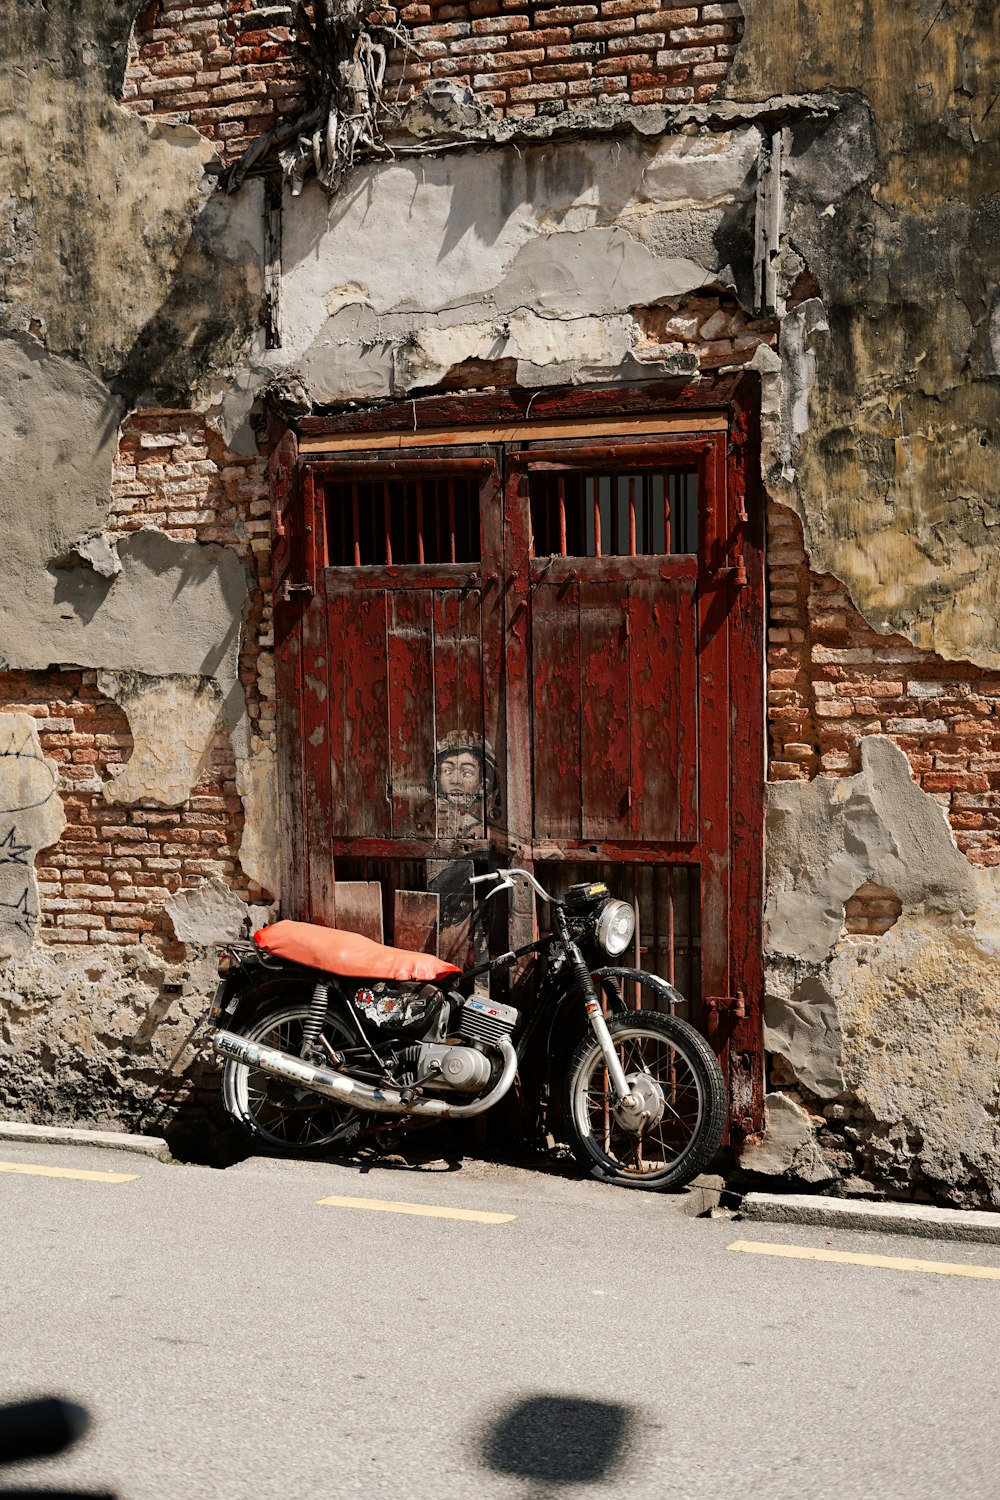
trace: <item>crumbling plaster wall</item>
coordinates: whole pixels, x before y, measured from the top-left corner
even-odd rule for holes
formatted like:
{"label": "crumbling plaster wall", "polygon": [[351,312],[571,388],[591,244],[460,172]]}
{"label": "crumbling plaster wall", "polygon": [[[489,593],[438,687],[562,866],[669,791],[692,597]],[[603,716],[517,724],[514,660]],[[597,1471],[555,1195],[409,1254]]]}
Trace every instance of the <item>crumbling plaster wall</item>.
{"label": "crumbling plaster wall", "polygon": [[[109,694],[122,702],[146,751],[127,769],[112,796],[174,805],[190,792],[215,720],[227,726],[246,787],[264,785],[259,766],[251,768],[245,704],[236,664],[248,592],[247,572],[233,550],[171,539],[153,528],[116,543],[105,534],[120,421],[130,408],[191,405],[212,411],[213,393],[240,368],[260,329],[262,227],[259,184],[232,200],[215,192],[219,163],[210,144],[187,125],[138,118],[115,102],[136,4],[30,2],[0,7],[5,56],[0,61],[0,147],[6,166],[0,213],[0,381],[6,397],[0,515],[7,541],[0,555],[0,654],[10,668],[40,669],[58,663],[100,668]],[[255,860],[254,879],[273,879],[273,870]],[[204,706],[211,700],[218,710],[208,726]]]}
{"label": "crumbling plaster wall", "polygon": [[[998,286],[995,252],[1000,216],[1000,13],[992,0],[919,0],[907,5],[836,4],[834,0],[743,0],[745,34],[722,94],[733,103],[747,104],[786,90],[835,90],[868,105],[878,129],[867,143],[846,130],[839,155],[820,154],[802,131],[792,146],[796,177],[785,226],[786,276],[804,263],[822,289],[826,325],[805,336],[816,360],[807,421],[793,453],[773,453],[769,483],[802,517],[812,567],[844,580],[865,617],[884,632],[897,631],[950,659],[1000,664],[997,444],[1000,439],[1000,357],[995,338]],[[853,184],[842,181],[841,167],[871,151],[870,174]]]}
{"label": "crumbling plaster wall", "polygon": [[[769,786],[767,821],[768,878],[765,917],[769,954],[765,1015],[767,1044],[793,1094],[769,1096],[769,1135],[743,1148],[746,1169],[827,1182],[840,1174],[950,1196],[957,1201],[1000,1202],[1000,1004],[1000,880],[996,869],[976,869],[959,852],[942,808],[915,785],[905,754],[886,736],[871,736],[862,743],[862,770],[855,776]],[[850,896],[870,884],[897,895],[902,913],[883,936],[854,938],[843,929]]]}
{"label": "crumbling plaster wall", "polygon": [[[133,753],[119,776],[104,783],[106,801],[129,809],[181,807],[196,786],[219,724],[230,738],[248,814],[244,858],[250,881],[271,890],[275,884],[273,758],[250,737],[239,663],[241,633],[250,607],[250,575],[235,548],[172,536],[153,523],[121,535],[109,520],[121,425],[129,410],[194,407],[213,419],[217,394],[241,368],[260,333],[262,220],[259,183],[233,199],[216,192],[220,165],[211,145],[187,125],[135,116],[116,101],[137,4],[96,0],[2,0],[0,76],[0,384],[5,408],[0,440],[0,670],[35,673],[41,695],[50,666],[96,668],[103,694],[124,706],[132,728]],[[40,752],[36,718],[15,711],[0,718],[0,1044],[4,1110],[53,1117],[144,1123],[209,988],[202,947],[173,945],[172,961],[134,942],[132,916],[109,915],[102,939],[73,950],[67,940],[86,932],[50,925],[70,901],[51,899],[46,940],[41,942],[34,858],[58,842],[77,786]],[[96,896],[113,897],[107,868],[78,876]],[[235,895],[220,934],[237,935],[246,909]],[[25,793],[44,778],[45,804],[25,809]]]}
{"label": "crumbling plaster wall", "polygon": [[[734,104],[748,104],[789,88],[841,91],[840,152],[816,151],[805,128],[788,144],[793,172],[785,208],[781,268],[783,283],[806,271],[817,295],[782,322],[781,363],[765,374],[765,476],[771,494],[798,511],[811,568],[842,580],[868,623],[949,659],[996,669],[1000,660],[997,445],[999,404],[995,253],[1000,182],[996,101],[1000,88],[1000,15],[992,3],[929,0],[905,7],[743,0],[746,34],[722,94]],[[940,807],[912,783],[904,755],[887,741],[863,741],[862,771],[845,781],[796,782],[769,788],[766,1020],[776,1080],[792,1091],[769,1099],[769,1140],[747,1147],[746,1166],[818,1183],[840,1177],[892,1183],[898,1192],[948,1193],[958,1201],[1000,1202],[1000,964],[995,873],[971,868],[955,846]],[[882,936],[853,938],[844,928],[844,902],[868,881],[899,897],[903,913]],[[853,132],[862,107],[870,112],[875,130],[862,139]]]}
{"label": "crumbling plaster wall", "polygon": [[707,286],[730,289],[751,303],[753,201],[762,135],[751,128],[647,142],[631,136],[419,156],[362,168],[341,197],[329,203],[315,183],[287,213],[283,247],[283,348],[269,362],[295,374],[316,405],[351,398],[373,399],[432,388],[465,360],[514,361],[520,387],[691,373],[698,361],[678,340],[651,343],[632,310],[650,304],[671,304]]}
{"label": "crumbling plaster wall", "polygon": [[[999,307],[990,251],[996,228],[998,18],[986,0],[900,7],[743,0],[747,31],[718,105],[687,111],[601,107],[586,122],[510,121],[496,131],[466,101],[417,99],[391,162],[361,168],[333,203],[313,185],[286,213],[282,255],[284,348],[263,350],[261,191],[252,181],[230,198],[217,192],[213,149],[189,126],[133,117],[115,101],[135,5],[3,0],[0,139],[9,168],[0,210],[0,358],[13,405],[2,488],[5,531],[19,540],[0,557],[1,650],[14,667],[62,662],[92,666],[129,714],[139,753],[108,793],[169,803],[198,771],[209,709],[216,701],[234,742],[256,829],[266,820],[271,769],[248,755],[236,656],[248,585],[236,554],[142,530],[117,545],[104,532],[118,422],[130,407],[196,407],[244,448],[253,441],[245,416],[269,383],[304,405],[424,392],[470,361],[511,362],[524,387],[694,373],[698,360],[683,332],[685,299],[710,287],[727,288],[753,313],[752,255],[759,168],[774,131],[784,130],[784,232],[778,260],[779,355],[764,330],[732,345],[733,364],[753,363],[763,380],[766,483],[801,516],[812,566],[844,580],[867,620],[953,659],[998,665],[995,450]],[[775,788],[769,824],[769,1042],[801,1093],[772,1104],[802,1137],[772,1168],[821,1180],[838,1169],[808,1111],[893,1147],[886,1171],[983,1196],[996,1181],[992,1046],[996,987],[995,900],[988,876],[968,874],[936,806],[907,781],[896,751],[867,749],[858,785],[820,781]],[[839,924],[855,878],[898,890],[903,916],[875,943],[846,945]],[[46,955],[5,976],[12,1007],[56,991]],[[111,1004],[127,960],[111,955],[65,1013]],[[142,972],[133,1010],[147,1016],[168,981]],[[129,1023],[116,1019],[79,1057],[104,1059]],[[180,711],[188,725],[172,757],[166,733]],[[914,864],[913,828],[925,829],[927,865]],[[799,884],[809,897],[795,916],[787,893]]]}

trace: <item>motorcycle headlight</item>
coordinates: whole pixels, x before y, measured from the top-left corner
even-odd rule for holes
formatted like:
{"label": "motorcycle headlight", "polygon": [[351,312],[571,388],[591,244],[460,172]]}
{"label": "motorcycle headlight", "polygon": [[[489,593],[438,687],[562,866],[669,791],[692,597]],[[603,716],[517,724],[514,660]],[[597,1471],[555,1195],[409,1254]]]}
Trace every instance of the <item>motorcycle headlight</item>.
{"label": "motorcycle headlight", "polygon": [[625,951],[632,940],[635,930],[635,914],[632,906],[625,902],[617,900],[609,900],[603,907],[598,918],[596,931],[598,943],[612,957],[617,957]]}

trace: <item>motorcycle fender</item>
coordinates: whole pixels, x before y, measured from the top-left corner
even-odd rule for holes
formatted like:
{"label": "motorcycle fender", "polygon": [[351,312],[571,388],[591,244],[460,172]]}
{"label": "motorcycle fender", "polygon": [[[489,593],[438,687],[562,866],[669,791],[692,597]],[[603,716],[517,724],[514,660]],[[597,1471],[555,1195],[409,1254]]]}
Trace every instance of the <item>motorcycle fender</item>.
{"label": "motorcycle fender", "polygon": [[220,978],[212,1001],[210,1005],[205,1019],[207,1025],[216,1027],[226,1008],[225,1003],[229,983],[227,978]]}

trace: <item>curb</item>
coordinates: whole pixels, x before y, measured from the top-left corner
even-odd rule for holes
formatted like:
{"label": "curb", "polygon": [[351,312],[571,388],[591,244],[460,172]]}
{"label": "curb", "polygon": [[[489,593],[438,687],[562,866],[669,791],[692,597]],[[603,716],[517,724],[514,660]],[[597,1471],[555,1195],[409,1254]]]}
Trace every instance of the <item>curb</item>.
{"label": "curb", "polygon": [[47,1126],[14,1121],[0,1122],[0,1140],[57,1145],[80,1145],[125,1151],[143,1155],[162,1161],[173,1161],[165,1139],[158,1137],[129,1134],[113,1131],[103,1131],[65,1126]]}
{"label": "curb", "polygon": [[808,1195],[783,1195],[753,1192],[744,1196],[738,1215],[745,1220],[867,1230],[895,1234],[1000,1245],[1000,1213],[940,1208],[921,1204],[890,1203],[828,1198]]}

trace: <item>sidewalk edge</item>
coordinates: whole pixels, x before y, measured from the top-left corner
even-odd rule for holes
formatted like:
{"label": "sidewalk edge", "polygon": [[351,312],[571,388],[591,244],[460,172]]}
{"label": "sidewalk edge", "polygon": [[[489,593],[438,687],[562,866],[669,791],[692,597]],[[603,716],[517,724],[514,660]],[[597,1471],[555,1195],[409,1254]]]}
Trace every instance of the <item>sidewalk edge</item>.
{"label": "sidewalk edge", "polygon": [[928,1205],[827,1198],[809,1195],[785,1195],[753,1192],[744,1196],[738,1217],[750,1221],[820,1226],[1000,1245],[1000,1213],[983,1211],[940,1208]]}
{"label": "sidewalk edge", "polygon": [[166,1141],[161,1137],[136,1135],[113,1131],[102,1131],[78,1127],[37,1125],[19,1121],[0,1121],[0,1140],[30,1144],[79,1145],[130,1152],[147,1156],[160,1161],[168,1162],[173,1160]]}

